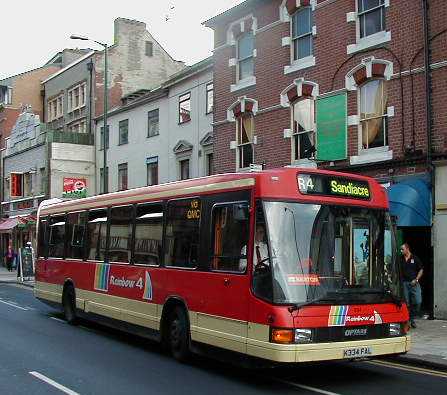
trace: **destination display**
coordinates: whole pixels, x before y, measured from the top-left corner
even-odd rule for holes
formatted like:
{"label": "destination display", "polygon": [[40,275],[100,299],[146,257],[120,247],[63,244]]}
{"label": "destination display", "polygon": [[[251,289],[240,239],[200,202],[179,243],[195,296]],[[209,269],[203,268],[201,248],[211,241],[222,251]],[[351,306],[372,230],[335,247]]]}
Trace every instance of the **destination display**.
{"label": "destination display", "polygon": [[308,195],[313,195],[332,196],[353,198],[356,199],[369,200],[371,196],[368,182],[346,178],[336,177],[318,174],[306,174],[300,173],[297,177],[299,191],[303,194]]}

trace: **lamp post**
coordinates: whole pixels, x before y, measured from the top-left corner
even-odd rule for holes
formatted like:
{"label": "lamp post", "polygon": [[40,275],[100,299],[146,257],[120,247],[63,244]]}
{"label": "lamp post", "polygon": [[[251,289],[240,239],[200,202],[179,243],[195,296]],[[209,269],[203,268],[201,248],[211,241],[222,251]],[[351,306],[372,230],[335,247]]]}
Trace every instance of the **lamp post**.
{"label": "lamp post", "polygon": [[107,117],[108,105],[108,83],[107,79],[108,69],[108,48],[107,44],[94,40],[84,36],[76,35],[71,35],[70,38],[75,40],[90,41],[94,42],[100,45],[104,48],[104,88],[103,101],[104,105],[103,116],[103,131],[104,129],[103,138],[103,193],[108,193],[108,172],[106,171],[107,167],[107,156],[106,133],[108,137]]}

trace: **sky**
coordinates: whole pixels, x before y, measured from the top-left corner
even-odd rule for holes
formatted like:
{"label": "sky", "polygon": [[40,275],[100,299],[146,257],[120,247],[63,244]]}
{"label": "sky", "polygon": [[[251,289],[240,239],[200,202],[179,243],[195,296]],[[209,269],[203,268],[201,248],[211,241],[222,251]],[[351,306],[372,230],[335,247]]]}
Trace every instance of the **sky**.
{"label": "sky", "polygon": [[184,61],[190,65],[211,55],[213,44],[213,31],[203,26],[202,22],[244,1],[242,0],[126,0],[122,1],[86,0],[67,1],[43,0],[16,1],[4,1],[0,8],[2,32],[0,36],[0,79],[39,67],[48,61],[58,52],[64,48],[85,48],[102,49],[94,43],[70,40],[70,35],[75,34],[87,36],[101,42],[113,44],[113,22],[116,17],[123,17],[145,22],[149,31],[154,37],[175,59]]}

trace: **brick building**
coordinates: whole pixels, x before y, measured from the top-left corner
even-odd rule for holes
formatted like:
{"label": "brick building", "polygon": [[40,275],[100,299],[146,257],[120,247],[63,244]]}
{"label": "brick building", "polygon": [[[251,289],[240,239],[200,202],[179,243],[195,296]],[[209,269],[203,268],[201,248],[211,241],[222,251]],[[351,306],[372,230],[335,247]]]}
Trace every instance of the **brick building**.
{"label": "brick building", "polygon": [[251,164],[262,164],[269,168],[285,166],[313,166],[361,173],[375,177],[388,189],[392,213],[396,216],[400,239],[409,241],[416,253],[423,257],[426,267],[423,286],[426,310],[447,318],[447,309],[441,301],[447,297],[447,252],[446,248],[447,212],[447,192],[441,180],[447,177],[444,161],[447,155],[447,85],[447,59],[445,53],[447,41],[447,8],[442,0],[403,1],[391,0],[249,0],[205,22],[215,33],[214,56],[215,107],[214,112],[214,154],[216,172],[225,172],[248,169]]}

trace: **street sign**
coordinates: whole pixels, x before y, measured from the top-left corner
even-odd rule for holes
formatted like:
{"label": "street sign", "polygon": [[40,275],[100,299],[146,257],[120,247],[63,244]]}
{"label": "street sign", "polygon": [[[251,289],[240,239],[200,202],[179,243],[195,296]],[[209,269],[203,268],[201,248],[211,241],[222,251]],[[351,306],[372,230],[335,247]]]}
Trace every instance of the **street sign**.
{"label": "street sign", "polygon": [[18,274],[20,275],[22,282],[24,277],[30,277],[34,276],[34,264],[33,260],[34,258],[32,249],[27,247],[28,248],[20,248],[19,255],[20,274],[18,270]]}

